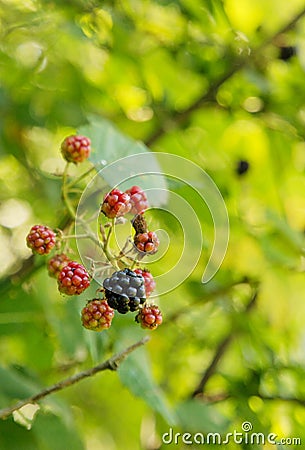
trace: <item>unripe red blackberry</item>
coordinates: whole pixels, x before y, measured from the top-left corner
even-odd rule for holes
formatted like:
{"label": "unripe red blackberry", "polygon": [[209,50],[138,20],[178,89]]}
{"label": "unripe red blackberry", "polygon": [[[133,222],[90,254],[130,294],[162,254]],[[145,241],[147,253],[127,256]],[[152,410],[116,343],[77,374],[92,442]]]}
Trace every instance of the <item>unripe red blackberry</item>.
{"label": "unripe red blackberry", "polygon": [[114,316],[114,310],[108,305],[107,300],[103,299],[95,299],[88,301],[86,306],[82,309],[81,316],[83,326],[87,329],[95,331],[101,331],[110,327],[112,320]]}
{"label": "unripe red blackberry", "polygon": [[108,193],[105,197],[101,208],[101,212],[102,212],[109,218],[121,217],[129,212],[131,208],[130,197],[128,194],[123,192],[118,189],[114,189]]}
{"label": "unripe red blackberry", "polygon": [[147,197],[144,191],[138,186],[132,186],[131,188],[125,191],[129,196],[130,194],[131,211],[129,211],[133,214],[139,214],[144,212],[148,207],[148,202]]}
{"label": "unripe red blackberry", "polygon": [[40,225],[36,225],[31,228],[29,233],[26,238],[26,242],[28,247],[32,249],[32,252],[42,255],[49,254],[54,247],[56,242],[56,235],[53,230],[46,226]]}
{"label": "unripe red blackberry", "polygon": [[63,156],[68,162],[72,162],[75,164],[82,162],[88,158],[91,150],[91,142],[89,138],[82,136],[75,135],[71,135],[64,140],[61,145],[61,151]]}
{"label": "unripe red blackberry", "polygon": [[145,301],[145,293],[144,280],[142,276],[137,274],[129,269],[128,268],[115,272],[110,278],[106,278],[103,283],[103,286],[105,290],[105,295],[109,305],[120,313],[124,314],[130,311],[136,311]]}
{"label": "unripe red blackberry", "polygon": [[152,274],[147,270],[145,269],[143,270],[139,268],[134,270],[135,273],[142,276],[144,279],[144,283],[146,295],[146,297],[147,299],[154,290],[156,286],[156,284]]}
{"label": "unripe red blackberry", "polygon": [[139,312],[135,318],[136,322],[140,323],[142,328],[146,328],[152,330],[156,329],[162,322],[162,314],[158,306],[154,305],[147,305],[142,308]]}
{"label": "unripe red blackberry", "polygon": [[70,261],[70,260],[66,254],[62,253],[63,254],[57,254],[48,261],[47,267],[49,276],[56,278],[58,278],[58,276],[61,271]]}
{"label": "unripe red blackberry", "polygon": [[159,245],[159,240],[155,232],[150,231],[145,233],[136,234],[134,238],[134,243],[137,249],[141,252],[152,254],[156,253]]}
{"label": "unripe red blackberry", "polygon": [[90,286],[90,279],[89,275],[83,265],[79,263],[74,261],[70,261],[61,271],[58,276],[58,288],[61,293],[68,295],[78,295],[82,293],[86,289]]}

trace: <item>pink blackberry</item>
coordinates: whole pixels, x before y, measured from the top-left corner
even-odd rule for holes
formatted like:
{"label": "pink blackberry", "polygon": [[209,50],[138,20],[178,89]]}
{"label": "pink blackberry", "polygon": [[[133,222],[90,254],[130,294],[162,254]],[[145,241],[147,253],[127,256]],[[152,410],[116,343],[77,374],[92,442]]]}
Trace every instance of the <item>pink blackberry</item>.
{"label": "pink blackberry", "polygon": [[91,150],[91,142],[89,138],[82,136],[75,135],[71,135],[64,140],[61,145],[61,151],[63,156],[68,162],[72,162],[75,164],[82,162],[88,158]]}
{"label": "pink blackberry", "polygon": [[130,197],[128,194],[123,192],[118,189],[114,189],[105,196],[101,209],[101,211],[109,218],[113,218],[122,216],[129,212],[131,208]]}
{"label": "pink blackberry", "polygon": [[149,231],[150,232],[136,234],[134,238],[134,243],[137,249],[141,252],[152,254],[156,253],[159,245],[159,240],[155,232]]}
{"label": "pink blackberry", "polygon": [[42,255],[49,254],[54,247],[56,242],[56,235],[53,230],[46,226],[40,225],[36,225],[31,228],[29,233],[26,238],[26,242],[28,247],[32,249],[32,252]]}
{"label": "pink blackberry", "polygon": [[56,278],[58,278],[58,276],[61,271],[70,261],[70,260],[66,254],[62,253],[63,254],[57,254],[48,261],[47,267],[49,276]]}
{"label": "pink blackberry", "polygon": [[148,202],[147,197],[144,191],[140,187],[136,186],[132,186],[131,188],[125,191],[130,197],[131,209],[130,213],[135,214],[139,214],[144,212],[148,207]]}
{"label": "pink blackberry", "polygon": [[156,286],[156,284],[152,275],[149,271],[145,269],[143,270],[139,268],[138,269],[134,269],[134,272],[139,275],[141,275],[144,279],[144,283],[146,295],[146,298],[148,298],[154,290]]}
{"label": "pink blackberry", "polygon": [[87,329],[95,331],[101,331],[110,327],[112,320],[114,316],[114,310],[108,305],[107,300],[103,299],[95,299],[88,301],[86,306],[82,309],[81,316],[83,326]]}
{"label": "pink blackberry", "polygon": [[83,265],[79,264],[80,263],[74,261],[70,261],[61,271],[58,276],[58,288],[61,293],[68,295],[78,295],[82,293],[86,289],[90,286],[90,279],[89,275]]}
{"label": "pink blackberry", "polygon": [[139,312],[135,318],[136,322],[140,323],[142,328],[147,328],[151,330],[153,330],[157,328],[162,322],[162,314],[158,306],[154,305],[145,305]]}

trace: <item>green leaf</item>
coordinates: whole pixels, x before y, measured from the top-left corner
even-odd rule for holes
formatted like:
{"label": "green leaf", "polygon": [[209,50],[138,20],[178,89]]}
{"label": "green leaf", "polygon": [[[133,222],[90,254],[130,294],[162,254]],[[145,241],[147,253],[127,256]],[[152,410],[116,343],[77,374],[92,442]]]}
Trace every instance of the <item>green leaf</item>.
{"label": "green leaf", "polygon": [[[91,140],[93,150],[89,159],[99,169],[105,166],[100,172],[103,179],[112,187],[120,184],[120,188],[125,189],[134,185],[138,184],[144,189],[151,189],[158,188],[158,199],[154,201],[154,205],[164,202],[167,197],[165,191],[167,185],[161,168],[154,154],[142,143],[131,139],[119,131],[107,120],[94,115],[90,115],[88,124],[78,129],[79,133],[88,136]],[[89,189],[91,197],[95,186],[100,191],[101,187],[98,179]]]}
{"label": "green leaf", "polygon": [[176,420],[174,415],[167,405],[164,395],[160,388],[155,383],[151,374],[147,355],[144,349],[139,349],[137,352],[129,356],[120,367],[118,371],[122,384],[126,386],[135,396],[140,397],[154,410],[162,415],[165,420],[171,425],[175,424]]}
{"label": "green leaf", "polygon": [[0,448],[7,450],[43,450],[39,444],[36,436],[25,428],[15,423],[12,417],[4,421],[2,419],[0,422]]}
{"label": "green leaf", "polygon": [[[25,398],[32,395],[40,389],[41,387],[27,376],[22,370],[17,368],[11,367],[10,368],[0,367],[1,393],[2,399],[6,401],[14,399],[20,399]],[[6,404],[2,404],[3,407],[7,406]]]}
{"label": "green leaf", "polygon": [[83,450],[84,447],[75,429],[73,429],[71,425],[66,423],[63,419],[50,413],[40,413],[37,418],[32,428],[33,432],[37,437],[38,440],[41,444],[41,448],[44,450],[65,450],[69,449],[78,450]]}
{"label": "green leaf", "polygon": [[176,412],[179,422],[182,428],[190,432],[198,432],[207,433],[212,432],[223,433],[226,429],[229,421],[216,410],[215,406],[202,403],[195,400],[190,400],[180,404],[177,408]]}

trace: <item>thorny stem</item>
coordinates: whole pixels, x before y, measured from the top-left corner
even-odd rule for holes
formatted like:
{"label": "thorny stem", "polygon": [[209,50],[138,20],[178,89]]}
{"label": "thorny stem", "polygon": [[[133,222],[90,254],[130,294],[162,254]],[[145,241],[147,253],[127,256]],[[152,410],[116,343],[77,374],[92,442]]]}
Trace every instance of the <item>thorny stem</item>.
{"label": "thorny stem", "polygon": [[50,386],[44,389],[38,393],[18,402],[14,405],[0,410],[0,418],[4,419],[11,415],[13,412],[18,410],[28,404],[32,404],[46,397],[51,394],[62,390],[84,379],[92,376],[99,372],[107,370],[116,371],[120,365],[128,355],[141,346],[147,343],[150,337],[146,336],[145,337],[118,353],[102,363],[84,371],[82,371],[72,376]]}

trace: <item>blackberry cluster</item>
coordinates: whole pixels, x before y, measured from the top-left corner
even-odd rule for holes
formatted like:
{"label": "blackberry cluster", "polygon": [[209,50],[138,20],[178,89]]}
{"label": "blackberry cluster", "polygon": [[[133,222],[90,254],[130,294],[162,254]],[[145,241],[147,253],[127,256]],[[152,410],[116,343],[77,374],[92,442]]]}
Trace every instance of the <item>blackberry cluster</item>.
{"label": "blackberry cluster", "polygon": [[[103,281],[103,289],[97,290],[104,292],[103,298],[95,298],[87,301],[81,312],[81,319],[83,327],[89,330],[100,331],[110,328],[116,310],[120,313],[136,312],[135,320],[144,328],[152,330],[162,323],[162,313],[156,305],[148,304],[146,300],[155,288],[156,284],[152,275],[148,270],[139,268],[132,270],[126,268],[117,271]],[[69,296],[80,295],[90,287],[92,277],[83,265],[70,259],[63,251],[70,251],[67,242],[61,244],[64,239],[74,238],[78,236],[64,236],[61,230],[55,231],[44,225],[34,225],[26,236],[26,243],[35,255],[48,255],[52,250],[56,250],[47,263],[47,270],[49,275],[57,280],[58,291]],[[108,218],[114,219],[119,218],[129,213],[133,214],[132,224],[135,231],[134,240],[135,249],[141,253],[153,254],[158,250],[159,240],[155,232],[149,230],[144,215],[149,206],[146,194],[140,186],[133,186],[124,192],[115,188],[106,194],[101,205],[101,212]],[[67,163],[63,175],[64,201],[68,210],[74,209],[69,200],[69,194],[73,192],[70,188],[82,178],[73,183],[69,183],[68,168],[68,163],[78,164],[84,161],[89,157],[91,149],[91,143],[89,138],[79,135],[72,135],[65,138],[61,145],[61,153]],[[112,250],[106,251],[109,242],[109,234],[103,250],[110,262],[112,262]],[[121,264],[125,265],[124,258],[128,253],[121,252],[119,258]],[[133,261],[135,263],[144,256],[138,254]],[[120,221],[114,220],[111,226],[118,225]],[[85,237],[90,237],[88,233]]]}
{"label": "blackberry cluster", "polygon": [[146,297],[145,293],[144,278],[127,268],[120,271],[115,272],[110,278],[106,278],[103,283],[106,298],[110,307],[122,314],[126,314],[130,311],[136,311],[145,301]]}

